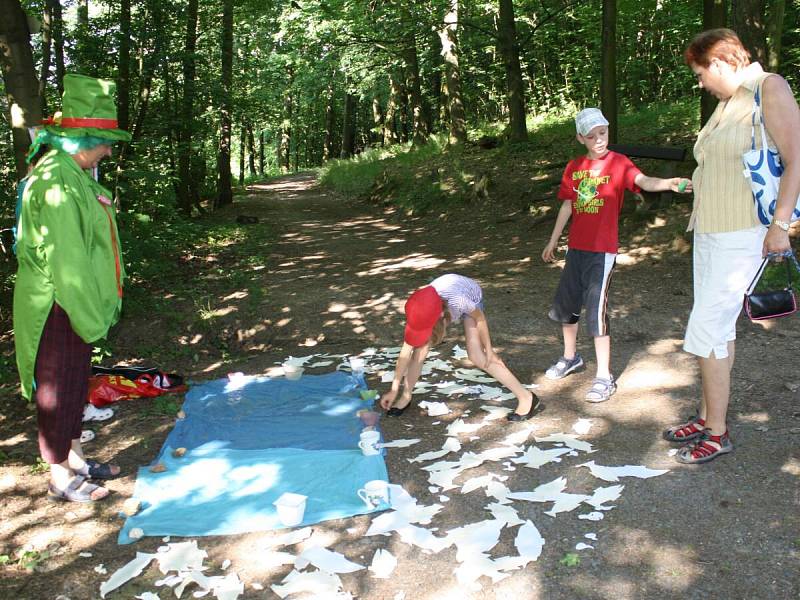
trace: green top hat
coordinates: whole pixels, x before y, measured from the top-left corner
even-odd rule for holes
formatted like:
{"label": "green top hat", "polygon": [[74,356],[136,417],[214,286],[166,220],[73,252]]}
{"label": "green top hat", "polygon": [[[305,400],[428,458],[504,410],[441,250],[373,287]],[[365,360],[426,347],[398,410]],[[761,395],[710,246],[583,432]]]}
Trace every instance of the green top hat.
{"label": "green top hat", "polygon": [[114,98],[116,85],[113,81],[94,78],[76,74],[66,74],[63,81],[64,91],[62,98],[62,110],[60,119],[54,118],[45,122],[45,130],[52,134],[67,137],[92,136],[115,141],[131,141],[131,134],[118,128],[117,114]]}

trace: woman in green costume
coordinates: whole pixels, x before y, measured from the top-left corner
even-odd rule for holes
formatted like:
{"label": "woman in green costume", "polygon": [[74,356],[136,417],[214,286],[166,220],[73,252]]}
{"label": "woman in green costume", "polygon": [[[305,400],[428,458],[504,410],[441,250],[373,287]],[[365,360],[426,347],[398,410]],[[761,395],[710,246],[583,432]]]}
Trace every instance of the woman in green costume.
{"label": "woman in green costume", "polygon": [[91,502],[108,496],[108,489],[89,481],[111,479],[119,475],[120,467],[84,458],[80,442],[82,415],[86,403],[91,366],[92,343],[104,337],[120,315],[124,272],[111,193],[100,185],[87,173],[112,152],[115,141],[130,141],[130,134],[117,128],[113,82],[77,75],[66,75],[63,83],[62,116],[39,130],[28,159],[41,155],[26,181],[19,218],[17,252],[18,268],[14,294],[14,324],[16,355],[23,396],[36,399],[40,453],[50,465],[49,495],[56,500]]}

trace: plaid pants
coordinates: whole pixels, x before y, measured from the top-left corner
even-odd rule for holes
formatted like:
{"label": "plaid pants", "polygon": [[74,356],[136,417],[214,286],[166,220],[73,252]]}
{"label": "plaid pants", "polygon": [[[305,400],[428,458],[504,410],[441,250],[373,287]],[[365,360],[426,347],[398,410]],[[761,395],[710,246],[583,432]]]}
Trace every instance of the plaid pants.
{"label": "plaid pants", "polygon": [[67,460],[72,440],[80,438],[83,412],[87,399],[89,378],[91,374],[91,345],[87,344],[73,331],[67,313],[55,303],[45,324],[38,348],[35,370],[38,439],[41,456],[48,464],[57,464]]}

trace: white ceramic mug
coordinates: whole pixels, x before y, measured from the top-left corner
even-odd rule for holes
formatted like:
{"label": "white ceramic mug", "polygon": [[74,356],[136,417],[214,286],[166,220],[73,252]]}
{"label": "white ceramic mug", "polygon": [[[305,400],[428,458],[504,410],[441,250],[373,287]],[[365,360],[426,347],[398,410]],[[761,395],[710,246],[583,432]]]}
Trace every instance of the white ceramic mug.
{"label": "white ceramic mug", "polygon": [[365,504],[368,509],[371,510],[381,505],[390,506],[389,495],[389,491],[388,482],[381,480],[373,480],[366,483],[363,488],[358,490],[357,494]]}
{"label": "white ceramic mug", "polygon": [[360,436],[360,440],[358,445],[362,452],[366,456],[380,454],[380,450],[376,447],[380,439],[380,432],[373,430],[371,431],[363,431]]}

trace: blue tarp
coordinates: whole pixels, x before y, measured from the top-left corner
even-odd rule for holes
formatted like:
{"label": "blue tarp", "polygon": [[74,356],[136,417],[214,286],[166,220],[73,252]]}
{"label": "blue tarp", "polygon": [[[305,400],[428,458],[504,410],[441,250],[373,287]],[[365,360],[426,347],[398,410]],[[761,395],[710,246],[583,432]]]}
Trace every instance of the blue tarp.
{"label": "blue tarp", "polygon": [[[130,543],[129,530],[138,526],[149,536],[175,535],[182,536],[222,535],[283,528],[272,502],[286,491],[308,496],[303,525],[370,512],[356,494],[366,481],[375,479],[388,480],[383,455],[363,456],[357,445],[363,424],[355,413],[372,405],[360,399],[359,391],[366,388],[362,377],[338,372],[317,376],[304,376],[299,380],[256,378],[215,381],[190,389],[183,407],[186,418],[178,421],[156,459],[168,468],[164,473],[152,473],[147,467],[139,469],[134,495],[144,506],[140,513],[127,519],[119,537],[119,543]],[[187,448],[184,457],[172,457],[174,448]]]}

